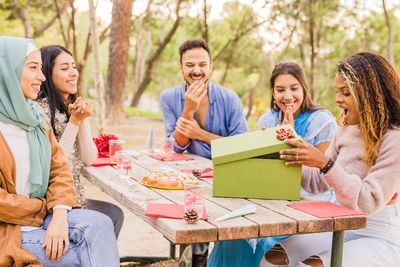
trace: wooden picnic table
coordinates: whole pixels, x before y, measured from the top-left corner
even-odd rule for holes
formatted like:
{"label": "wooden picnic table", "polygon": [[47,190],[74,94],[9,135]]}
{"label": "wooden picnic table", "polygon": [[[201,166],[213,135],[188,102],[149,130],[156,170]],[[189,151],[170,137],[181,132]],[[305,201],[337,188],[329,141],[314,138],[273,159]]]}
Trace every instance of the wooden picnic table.
{"label": "wooden picnic table", "polygon": [[[189,224],[184,220],[151,217],[145,216],[146,202],[159,203],[170,203],[183,204],[183,190],[166,190],[151,188],[141,185],[138,181],[152,171],[159,171],[166,168],[172,168],[180,170],[187,169],[197,169],[212,168],[212,161],[199,156],[190,154],[195,160],[183,162],[160,161],[143,154],[136,158],[132,157],[131,183],[135,189],[130,189],[125,180],[119,178],[117,170],[111,166],[99,167],[88,166],[83,168],[82,175],[105,192],[111,196],[136,215],[157,230],[173,244],[179,244],[184,249],[188,244],[264,237],[333,231],[331,267],[341,266],[344,235],[344,231],[366,227],[366,216],[362,215],[331,218],[322,219],[294,209],[287,206],[287,204],[301,202],[320,201],[303,195],[300,201],[273,200],[212,197],[212,178],[204,178],[204,191],[205,205],[209,221],[200,221],[195,224]],[[257,213],[217,222],[215,219],[231,211],[251,203],[257,206]],[[172,253],[171,257],[175,256],[175,249]]]}

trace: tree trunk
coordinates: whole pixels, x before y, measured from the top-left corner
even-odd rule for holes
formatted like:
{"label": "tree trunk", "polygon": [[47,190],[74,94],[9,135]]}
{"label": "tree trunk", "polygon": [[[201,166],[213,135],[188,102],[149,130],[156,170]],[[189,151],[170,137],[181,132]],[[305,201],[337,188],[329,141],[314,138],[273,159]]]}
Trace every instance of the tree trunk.
{"label": "tree trunk", "polygon": [[202,33],[203,38],[208,44],[208,23],[207,19],[208,13],[207,0],[203,0],[203,19],[204,31]]}
{"label": "tree trunk", "polygon": [[125,117],[124,107],[123,106],[125,95],[125,89],[128,65],[129,47],[129,39],[131,24],[132,11],[134,0],[113,0],[112,19],[109,52],[108,76],[107,79],[107,102],[106,104],[108,112],[108,117],[115,121],[117,121]]}
{"label": "tree trunk", "polygon": [[[254,103],[254,95],[258,88],[259,88],[264,84],[265,80],[266,77],[265,72],[261,71],[259,75],[259,79],[258,80],[246,95],[249,98],[248,109],[246,116],[245,116],[248,121],[250,117],[253,109]],[[241,100],[243,101],[245,97],[241,97],[243,98]],[[261,69],[264,70],[264,68]]]}
{"label": "tree trunk", "polygon": [[17,11],[18,16],[21,20],[23,24],[24,28],[25,38],[31,38],[33,37],[31,28],[32,28],[29,22],[27,14],[28,13],[28,9],[32,1],[28,0],[27,3],[21,8],[19,5],[18,1],[16,0],[13,1],[14,7]]}
{"label": "tree trunk", "polygon": [[104,92],[104,86],[102,74],[101,70],[100,51],[100,46],[97,32],[96,17],[95,9],[94,5],[93,0],[88,0],[89,4],[90,26],[92,44],[94,57],[95,86],[97,93],[97,103],[96,110],[97,108],[98,128],[101,134],[106,125],[105,118]]}
{"label": "tree trunk", "polygon": [[175,13],[176,13],[176,19],[172,27],[163,41],[159,45],[155,52],[152,55],[147,62],[147,66],[143,80],[140,84],[132,99],[131,106],[136,108],[142,95],[145,90],[152,80],[152,74],[154,70],[155,63],[163,51],[166,46],[170,41],[175,33],[180,23],[181,19],[179,13],[182,0],[178,0]]}
{"label": "tree trunk", "polygon": [[[87,60],[92,51],[92,47],[90,44],[90,30],[89,30],[86,41],[85,49],[83,57],[77,62],[78,70],[81,75],[78,78],[78,88],[80,95],[82,92],[81,87],[83,74],[85,69]],[[100,43],[101,44],[109,35],[109,30],[111,26],[111,24],[109,24],[102,32],[99,39]],[[75,55],[75,59],[77,60],[76,57]]]}
{"label": "tree trunk", "polygon": [[[67,45],[67,39],[65,34],[64,27],[62,21],[61,15],[60,8],[58,5],[58,1],[56,0],[54,0],[54,4],[56,8],[57,16],[57,17],[59,21],[60,30],[63,38],[64,44],[66,47]],[[77,56],[76,54],[75,57]]]}
{"label": "tree trunk", "polygon": [[140,78],[140,69],[141,63],[143,59],[142,50],[142,41],[144,37],[143,36],[142,30],[143,22],[143,16],[139,21],[138,28],[136,32],[136,34],[135,41],[136,39],[135,48],[135,52],[134,69],[132,87],[133,96],[137,90],[142,78],[141,76]]}
{"label": "tree trunk", "polygon": [[314,6],[315,0],[309,0],[309,27],[310,47],[311,51],[310,52],[310,69],[309,78],[310,76],[309,85],[309,89],[311,97],[312,99],[314,96],[314,67],[316,54],[315,49],[315,26],[313,10]]}
{"label": "tree trunk", "polygon": [[393,46],[393,38],[392,27],[388,11],[387,11],[385,3],[385,0],[382,0],[382,3],[385,17],[386,23],[388,30],[388,45],[387,43],[388,58],[391,64],[394,66],[395,61],[394,63]]}
{"label": "tree trunk", "polygon": [[[132,89],[133,95],[138,91],[140,83],[141,84],[142,83],[144,74],[146,59],[151,48],[152,43],[151,38],[151,31],[149,30],[145,32],[140,34],[140,39],[138,34],[137,33],[136,50],[136,56],[134,64],[134,70],[133,85]],[[143,52],[142,51],[142,41],[144,37],[146,40],[146,46]]]}
{"label": "tree trunk", "polygon": [[226,63],[224,73],[221,79],[220,83],[223,87],[226,80],[227,74],[230,68],[232,62],[233,56],[233,51],[237,50],[236,49],[236,43],[233,43],[229,52],[229,56]]}
{"label": "tree trunk", "polygon": [[[136,35],[136,44],[135,49],[136,55],[134,63],[134,74],[132,84],[132,95],[134,95],[138,90],[140,84],[142,83],[144,74],[146,59],[151,48],[152,43],[150,25],[152,0],[149,0],[143,17],[140,18]],[[146,40],[146,46],[143,52],[142,43],[145,38]],[[163,38],[163,34],[161,34],[159,38]],[[143,32],[143,27],[145,29]]]}
{"label": "tree trunk", "polygon": [[[77,56],[77,51],[76,36],[75,21],[75,17],[76,9],[74,6],[74,0],[69,0],[69,2],[71,10],[71,18],[70,22],[71,26],[71,32],[73,53],[76,58]],[[97,30],[97,27],[96,28]]]}

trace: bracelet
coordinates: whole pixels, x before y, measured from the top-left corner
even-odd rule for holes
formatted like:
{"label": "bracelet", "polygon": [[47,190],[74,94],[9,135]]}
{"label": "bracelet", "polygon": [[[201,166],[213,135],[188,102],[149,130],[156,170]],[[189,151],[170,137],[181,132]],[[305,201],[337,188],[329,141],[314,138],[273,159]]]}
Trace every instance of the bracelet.
{"label": "bracelet", "polygon": [[325,174],[332,168],[335,163],[332,159],[329,159],[328,163],[323,167],[325,168],[320,169],[320,174]]}

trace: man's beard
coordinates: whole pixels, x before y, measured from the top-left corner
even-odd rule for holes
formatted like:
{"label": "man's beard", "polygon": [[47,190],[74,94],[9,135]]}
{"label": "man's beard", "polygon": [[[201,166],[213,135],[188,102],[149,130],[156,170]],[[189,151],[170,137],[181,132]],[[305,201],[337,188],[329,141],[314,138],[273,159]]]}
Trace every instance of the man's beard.
{"label": "man's beard", "polygon": [[[184,79],[189,86],[191,85],[191,84],[185,77]],[[193,79],[194,74],[193,76],[193,74],[189,74],[189,78]],[[205,77],[205,76],[203,73],[200,78],[201,79]],[[208,81],[208,79],[204,81],[205,85]]]}

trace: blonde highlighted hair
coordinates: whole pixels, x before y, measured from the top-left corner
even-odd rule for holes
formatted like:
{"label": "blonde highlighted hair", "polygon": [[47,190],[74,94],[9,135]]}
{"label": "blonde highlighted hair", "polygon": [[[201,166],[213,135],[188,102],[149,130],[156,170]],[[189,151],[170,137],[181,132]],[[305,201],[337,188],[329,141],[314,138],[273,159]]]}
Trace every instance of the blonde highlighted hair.
{"label": "blonde highlighted hair", "polygon": [[[375,163],[376,157],[376,151],[387,129],[396,126],[400,126],[400,76],[391,64],[383,57],[375,53],[369,52],[361,52],[349,57],[338,63],[337,68],[338,75],[343,78],[355,100],[358,109],[360,120],[360,127],[362,138],[365,146],[364,161],[369,168]],[[344,125],[343,120],[339,120]]]}

